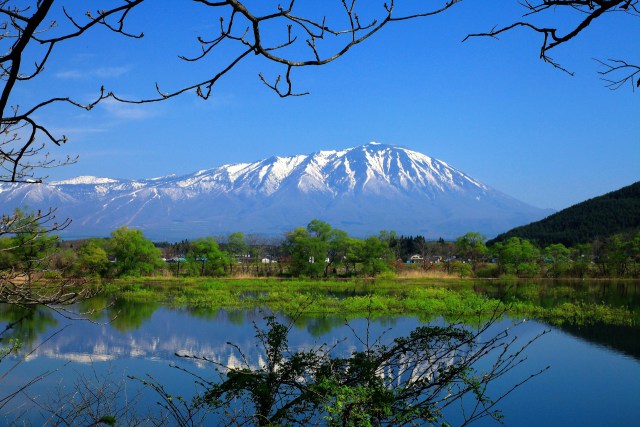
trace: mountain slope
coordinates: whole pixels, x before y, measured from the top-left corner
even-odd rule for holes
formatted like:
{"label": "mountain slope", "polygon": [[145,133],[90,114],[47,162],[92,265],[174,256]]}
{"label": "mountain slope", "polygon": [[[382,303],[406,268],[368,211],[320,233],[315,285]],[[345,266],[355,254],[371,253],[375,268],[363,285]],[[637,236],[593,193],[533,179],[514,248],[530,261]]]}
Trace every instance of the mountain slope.
{"label": "mountain slope", "polygon": [[535,241],[542,245],[546,245],[554,243],[562,243],[568,246],[583,243],[588,243],[599,237],[606,237],[619,233],[631,232],[640,230],[640,181],[629,186],[580,203],[558,212],[542,220],[524,226],[518,227],[498,236],[493,240],[498,241],[506,240],[511,237],[520,237]]}
{"label": "mountain slope", "polygon": [[240,231],[270,234],[279,234],[317,218],[356,235],[376,233],[381,229],[392,229],[404,234],[422,234],[432,238],[457,236],[469,230],[479,231],[491,236],[517,225],[541,218],[549,212],[532,207],[492,189],[443,162],[414,151],[399,147],[372,143],[339,151],[326,151],[289,157],[273,157],[256,162],[227,165],[182,176],[171,176],[142,180],[119,180],[110,178],[82,177],[39,185],[0,185],[0,203],[7,209],[27,205],[31,208],[59,207],[59,216],[72,217],[73,223],[65,233],[70,237],[106,235],[122,224],[141,228],[154,239],[178,239]]}

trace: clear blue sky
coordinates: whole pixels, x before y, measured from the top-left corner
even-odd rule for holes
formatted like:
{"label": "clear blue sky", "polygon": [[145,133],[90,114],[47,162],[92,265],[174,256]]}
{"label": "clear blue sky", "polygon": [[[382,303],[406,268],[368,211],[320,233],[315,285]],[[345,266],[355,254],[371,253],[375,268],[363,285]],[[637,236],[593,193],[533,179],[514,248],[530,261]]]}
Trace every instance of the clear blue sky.
{"label": "clear blue sky", "polygon": [[[258,71],[274,76],[278,68],[252,57],[220,81],[211,100],[203,101],[190,94],[159,104],[140,106],[104,103],[91,112],[57,107],[44,110],[37,115],[53,129],[67,134],[70,142],[62,149],[53,149],[54,154],[79,154],[79,163],[49,172],[51,180],[83,175],[137,178],[189,173],[227,163],[258,160],[273,155],[283,156],[350,147],[374,141],[404,146],[444,161],[488,185],[535,206],[559,209],[640,180],[640,92],[633,93],[629,87],[613,92],[604,87],[596,72],[601,68],[592,58],[621,58],[639,62],[640,19],[620,15],[603,19],[574,41],[552,52],[553,57],[576,74],[571,77],[538,60],[540,36],[523,30],[506,33],[500,40],[476,39],[461,43],[465,35],[512,22],[522,11],[515,1],[466,0],[440,16],[391,25],[329,66],[297,70],[294,75],[296,88],[312,92],[306,97],[281,99],[259,82]],[[14,101],[26,105],[42,96],[72,94],[86,101],[104,84],[107,89],[134,98],[152,94],[156,80],[166,91],[197,80],[216,68],[216,63],[184,64],[176,55],[197,53],[196,35],[209,33],[217,24],[217,17],[196,4],[178,8],[171,2],[154,1],[133,12],[128,28],[146,33],[142,40],[127,39],[99,30],[59,48],[41,77],[15,90]]]}

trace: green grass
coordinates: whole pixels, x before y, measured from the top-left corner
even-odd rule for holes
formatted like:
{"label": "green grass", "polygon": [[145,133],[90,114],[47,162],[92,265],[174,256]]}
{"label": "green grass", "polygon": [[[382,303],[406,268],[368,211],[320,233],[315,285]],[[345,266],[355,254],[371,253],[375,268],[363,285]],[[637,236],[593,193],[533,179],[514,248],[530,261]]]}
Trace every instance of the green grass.
{"label": "green grass", "polygon": [[369,280],[363,279],[339,280],[224,279],[191,279],[120,280],[103,286],[110,298],[122,299],[133,302],[152,302],[175,308],[186,308],[199,311],[226,309],[244,310],[262,308],[287,314],[323,315],[336,314],[350,318],[365,315],[414,315],[426,320],[439,316],[449,319],[459,319],[471,317],[490,317],[494,312],[505,310],[512,316],[534,318],[555,323],[585,324],[594,322],[625,325],[638,325],[638,308],[632,309],[614,299],[615,305],[598,299],[602,283],[593,286],[578,282],[563,283],[548,281],[505,282],[468,280],[414,279],[397,279]]}

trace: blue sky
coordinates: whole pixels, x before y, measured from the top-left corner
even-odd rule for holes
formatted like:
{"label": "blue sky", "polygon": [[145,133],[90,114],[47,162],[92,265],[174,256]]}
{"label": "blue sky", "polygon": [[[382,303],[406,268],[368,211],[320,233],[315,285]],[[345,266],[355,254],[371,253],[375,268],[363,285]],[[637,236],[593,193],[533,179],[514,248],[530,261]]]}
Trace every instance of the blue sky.
{"label": "blue sky", "polygon": [[[640,95],[627,87],[612,92],[598,79],[599,64],[592,58],[618,58],[640,61],[636,40],[640,40],[640,19],[621,15],[603,18],[572,42],[551,52],[554,58],[576,74],[571,77],[538,60],[540,36],[523,30],[503,35],[500,40],[476,39],[461,43],[466,34],[513,22],[522,11],[515,1],[492,2],[467,0],[439,16],[391,25],[331,65],[297,70],[294,75],[295,88],[312,93],[304,97],[281,99],[259,82],[259,71],[273,77],[280,69],[252,57],[219,81],[210,100],[204,102],[191,93],[162,103],[140,106],[105,102],[90,112],[56,107],[40,111],[37,116],[54,130],[66,134],[70,141],[64,148],[51,150],[55,155],[79,154],[79,163],[50,171],[51,180],[83,175],[140,178],[189,173],[227,163],[258,160],[273,155],[289,155],[356,146],[372,141],[400,145],[442,160],[500,191],[539,207],[560,209],[640,180]],[[172,7],[173,3],[156,1],[142,6],[132,14],[128,28],[146,33],[142,40],[123,39],[100,29],[58,48],[41,77],[17,88],[13,100],[24,105],[48,95],[72,94],[80,100],[89,100],[102,84],[121,95],[134,98],[152,95],[156,81],[164,91],[197,81],[222,63],[185,64],[176,55],[197,53],[196,35],[213,31],[218,17],[199,6]],[[569,22],[570,17],[557,14],[555,18]],[[222,61],[229,51],[220,51]]]}

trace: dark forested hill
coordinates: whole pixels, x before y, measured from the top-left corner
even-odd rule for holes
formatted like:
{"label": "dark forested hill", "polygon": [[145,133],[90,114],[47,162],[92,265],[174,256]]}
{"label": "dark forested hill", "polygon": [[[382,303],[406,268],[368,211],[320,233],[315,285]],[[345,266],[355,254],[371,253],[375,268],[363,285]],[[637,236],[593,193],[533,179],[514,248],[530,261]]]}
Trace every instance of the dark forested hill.
{"label": "dark forested hill", "polygon": [[511,237],[525,238],[534,241],[543,246],[553,243],[562,243],[568,246],[590,242],[599,237],[605,237],[615,234],[640,230],[640,181],[636,183],[613,192],[580,203],[558,212],[542,220],[523,226],[515,228],[498,236],[490,243],[505,240]]}

